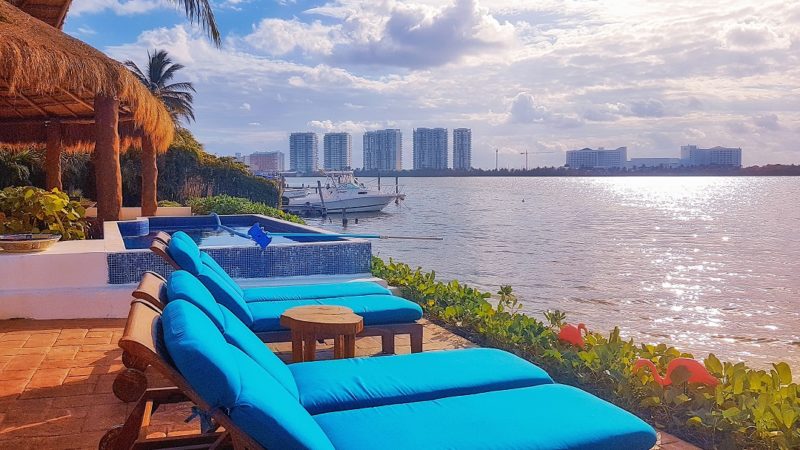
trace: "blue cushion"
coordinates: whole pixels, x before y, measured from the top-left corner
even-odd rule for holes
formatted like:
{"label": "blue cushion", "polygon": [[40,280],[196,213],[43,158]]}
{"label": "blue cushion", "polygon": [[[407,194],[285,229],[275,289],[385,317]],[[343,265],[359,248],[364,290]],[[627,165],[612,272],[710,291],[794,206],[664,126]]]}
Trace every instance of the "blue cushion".
{"label": "blue cushion", "polygon": [[535,449],[613,449],[648,450],[657,442],[655,430],[632,414],[576,388],[563,385],[549,384],[540,386],[445,398],[431,401],[416,402],[322,414],[314,417],[336,448],[352,450],[393,449]]}
{"label": "blue cushion", "polygon": [[300,393],[300,402],[312,414],[392,404],[430,400],[439,398],[552,383],[550,376],[542,369],[510,353],[494,349],[476,348],[459,350],[419,353],[380,358],[353,358],[294,364],[289,366]]}
{"label": "blue cushion", "polygon": [[304,300],[261,302],[248,303],[249,308],[252,315],[252,323],[249,327],[256,332],[266,332],[286,329],[280,326],[280,316],[285,310],[296,306],[315,305],[331,305],[344,306],[350,308],[357,314],[364,318],[364,325],[407,323],[415,321],[422,317],[422,310],[417,304],[399,297],[387,295],[373,295],[367,296],[337,298],[313,300]]}
{"label": "blue cushion", "polygon": [[200,256],[200,251],[198,247],[190,237],[183,232],[179,231],[173,234],[168,246],[167,250],[169,254],[182,269],[187,271],[196,276],[203,266]]}
{"label": "blue cushion", "polygon": [[297,386],[289,369],[265,344],[234,315],[226,308],[215,301],[211,294],[200,281],[187,272],[183,271],[176,271],[170,277],[167,287],[167,293],[169,302],[180,300],[186,301],[194,305],[209,317],[214,325],[222,332],[227,342],[234,345],[248,355],[258,364],[266,370],[296,398],[299,396]]}
{"label": "blue cushion", "polygon": [[245,292],[243,290],[228,274],[217,262],[213,257],[206,253],[201,251],[200,254],[200,258],[203,263],[204,264],[215,272],[222,279],[235,291],[238,292],[238,295],[243,296]]}
{"label": "blue cushion", "polygon": [[333,446],[311,416],[286,389],[252,359],[233,345],[227,343],[220,332],[207,316],[193,305],[183,300],[176,300],[168,304],[162,315],[162,328],[166,347],[179,372],[183,375],[194,390],[213,408],[222,408],[227,410],[233,422],[266,448],[295,449],[333,449]]}
{"label": "blue cushion", "polygon": [[250,309],[239,292],[231,288],[227,282],[223,279],[212,269],[202,264],[199,271],[196,276],[211,293],[218,303],[224,306],[237,316],[245,325],[250,326],[253,324],[253,318]]}
{"label": "blue cushion", "polygon": [[261,287],[244,289],[244,297],[246,302],[318,299],[349,296],[374,295],[392,295],[390,290],[374,282],[344,282],[342,283],[333,283],[302,285]]}
{"label": "blue cushion", "polygon": [[206,314],[215,324],[218,328],[222,329],[224,325],[224,319],[221,312],[219,304],[209,291],[198,279],[187,271],[180,270],[172,273],[169,277],[167,284],[167,298],[169,303],[175,300],[186,300],[192,303]]}

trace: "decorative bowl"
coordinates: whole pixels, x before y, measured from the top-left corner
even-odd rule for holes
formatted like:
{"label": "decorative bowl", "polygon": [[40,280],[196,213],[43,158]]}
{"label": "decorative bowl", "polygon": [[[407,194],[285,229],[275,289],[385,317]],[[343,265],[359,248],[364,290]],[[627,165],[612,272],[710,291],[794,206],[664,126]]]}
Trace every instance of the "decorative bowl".
{"label": "decorative bowl", "polygon": [[60,240],[61,236],[54,234],[14,234],[0,235],[0,249],[10,253],[17,253],[40,252],[46,250]]}

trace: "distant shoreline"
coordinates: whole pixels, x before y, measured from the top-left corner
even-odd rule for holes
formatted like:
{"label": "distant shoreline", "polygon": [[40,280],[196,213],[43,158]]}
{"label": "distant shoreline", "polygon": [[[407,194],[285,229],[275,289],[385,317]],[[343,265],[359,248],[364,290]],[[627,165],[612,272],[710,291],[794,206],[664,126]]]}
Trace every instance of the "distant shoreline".
{"label": "distant shoreline", "polygon": [[[740,168],[716,167],[645,168],[635,169],[570,169],[562,167],[540,167],[527,170],[521,169],[506,169],[494,170],[476,169],[465,171],[449,169],[445,170],[410,170],[394,171],[354,170],[356,177],[507,177],[632,177],[657,176],[800,176],[800,165],[776,165],[752,166]],[[310,174],[299,175],[298,177],[325,176],[321,173],[316,175]]]}

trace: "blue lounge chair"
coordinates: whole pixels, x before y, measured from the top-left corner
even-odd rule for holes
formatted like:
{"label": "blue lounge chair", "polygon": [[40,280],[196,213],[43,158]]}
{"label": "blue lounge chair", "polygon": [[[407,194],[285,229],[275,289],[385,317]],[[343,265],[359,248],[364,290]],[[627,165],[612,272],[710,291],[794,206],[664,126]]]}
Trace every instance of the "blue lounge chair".
{"label": "blue lounge chair", "polygon": [[[554,384],[541,369],[508,353],[488,349],[458,350],[378,358],[310,362],[285,366],[230,312],[218,304],[189,277],[172,278],[182,292],[193,292],[190,299],[175,299],[167,305],[160,320],[132,310],[121,346],[162,353],[166,373],[188,388],[189,397],[208,409],[243,448],[298,449],[518,448],[523,449],[650,449],[656,442],[655,430],[631,414],[576,388]],[[135,342],[128,330],[138,330],[139,340],[162,336],[163,344]],[[135,319],[161,329],[161,333],[144,330],[132,323]]]}
{"label": "blue lounge chair", "polygon": [[[173,261],[175,266],[198,278],[212,293],[217,301],[231,311],[265,342],[291,341],[291,333],[280,325],[280,316],[285,310],[296,306],[315,305],[332,305],[348,307],[364,318],[364,330],[358,336],[381,336],[383,353],[395,353],[395,335],[409,334],[412,353],[422,351],[422,325],[417,321],[422,318],[422,309],[415,303],[393,295],[388,289],[376,283],[364,282],[269,287],[242,289],[211,256],[201,250],[188,235],[179,231],[174,234],[160,253],[167,255]],[[150,299],[156,304],[168,299],[157,281],[148,276],[143,282],[154,285],[149,289],[160,294],[151,296],[135,294],[137,298]]]}

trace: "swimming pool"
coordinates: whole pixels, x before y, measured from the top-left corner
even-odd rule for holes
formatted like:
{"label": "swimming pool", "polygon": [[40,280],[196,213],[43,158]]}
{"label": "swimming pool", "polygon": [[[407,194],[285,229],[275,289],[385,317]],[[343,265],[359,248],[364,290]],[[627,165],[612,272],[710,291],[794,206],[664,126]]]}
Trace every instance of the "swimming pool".
{"label": "swimming pool", "polygon": [[187,233],[234,278],[261,278],[322,275],[360,274],[369,272],[371,257],[371,244],[367,240],[338,238],[323,230],[260,215],[231,215],[219,217],[221,224],[234,230],[246,233],[251,226],[256,223],[269,233],[311,233],[315,235],[289,238],[274,236],[268,247],[264,250],[253,241],[219,227],[214,216],[166,217],[153,217],[107,223],[106,234],[107,245],[115,249],[107,254],[109,284],[137,283],[145,271],[153,271],[166,276],[174,270],[149,250],[154,235],[161,230],[170,233],[180,230]]}

